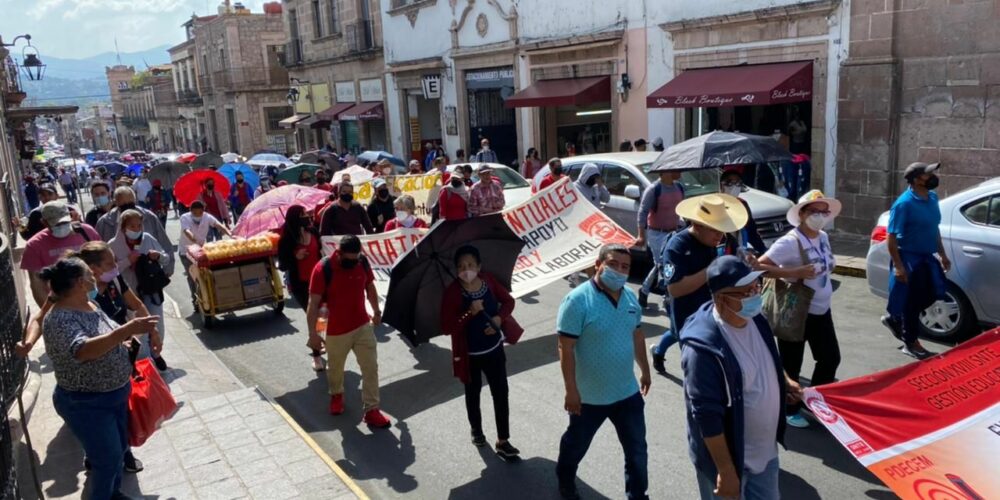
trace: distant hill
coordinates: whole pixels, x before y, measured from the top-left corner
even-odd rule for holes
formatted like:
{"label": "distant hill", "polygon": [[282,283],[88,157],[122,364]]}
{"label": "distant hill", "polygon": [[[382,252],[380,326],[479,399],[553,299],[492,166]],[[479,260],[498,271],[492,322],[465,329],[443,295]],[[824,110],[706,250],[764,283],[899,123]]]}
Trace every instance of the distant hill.
{"label": "distant hill", "polygon": [[[118,64],[118,56],[113,52],[107,52],[85,58],[77,59],[68,59],[42,55],[42,60],[47,66],[45,74],[46,81],[49,77],[71,80],[84,80],[105,77],[105,67]],[[169,44],[139,52],[125,53],[120,54],[122,64],[135,66],[137,71],[144,69],[148,66],[170,63],[170,57],[167,51]]]}
{"label": "distant hill", "polygon": [[29,97],[22,103],[22,106],[33,106],[78,105],[82,107],[102,102],[110,101],[109,91],[106,78],[102,76],[97,78],[83,79],[69,79],[54,77],[47,75],[42,81],[29,81],[23,77],[21,83]]}

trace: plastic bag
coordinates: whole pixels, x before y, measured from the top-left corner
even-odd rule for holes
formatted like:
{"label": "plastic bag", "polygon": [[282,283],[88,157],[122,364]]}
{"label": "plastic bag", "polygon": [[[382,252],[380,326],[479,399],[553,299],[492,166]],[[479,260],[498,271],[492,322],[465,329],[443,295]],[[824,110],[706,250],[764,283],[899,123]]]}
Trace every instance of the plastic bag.
{"label": "plastic bag", "polygon": [[136,362],[132,380],[132,387],[128,403],[128,424],[129,444],[134,447],[138,447],[151,437],[161,424],[175,412],[177,405],[167,385],[150,359],[146,358]]}

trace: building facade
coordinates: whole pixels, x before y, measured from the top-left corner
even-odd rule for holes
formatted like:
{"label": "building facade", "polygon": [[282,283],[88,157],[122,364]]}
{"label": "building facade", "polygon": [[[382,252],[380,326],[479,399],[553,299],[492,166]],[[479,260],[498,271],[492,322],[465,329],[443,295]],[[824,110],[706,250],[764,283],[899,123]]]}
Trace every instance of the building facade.
{"label": "building facade", "polygon": [[317,149],[328,145],[339,151],[387,150],[389,133],[385,113],[385,66],[382,47],[382,26],[378,0],[286,0],[282,7],[289,41],[284,54],[285,64],[289,71],[291,104],[295,107],[283,120],[282,125],[295,131],[295,149],[300,152]]}
{"label": "building facade", "polygon": [[208,20],[210,19],[193,17],[181,26],[185,31],[185,41],[168,49],[172,66],[173,86],[177,103],[175,150],[187,152],[204,152],[200,148],[205,129],[205,114],[199,85],[201,73],[195,53],[195,47],[193,26],[196,19]]}

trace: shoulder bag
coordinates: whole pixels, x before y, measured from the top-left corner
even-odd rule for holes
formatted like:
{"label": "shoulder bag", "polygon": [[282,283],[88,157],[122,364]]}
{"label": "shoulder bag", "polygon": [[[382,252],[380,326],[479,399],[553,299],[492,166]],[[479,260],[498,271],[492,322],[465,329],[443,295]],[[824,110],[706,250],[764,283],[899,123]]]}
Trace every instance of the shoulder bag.
{"label": "shoulder bag", "polygon": [[[763,313],[768,320],[775,336],[780,340],[795,342],[803,342],[805,335],[805,325],[809,308],[815,292],[812,288],[806,286],[802,280],[790,282],[780,278],[765,278],[762,291],[763,303]],[[801,241],[796,234],[796,240],[803,266],[808,264],[809,260]]]}

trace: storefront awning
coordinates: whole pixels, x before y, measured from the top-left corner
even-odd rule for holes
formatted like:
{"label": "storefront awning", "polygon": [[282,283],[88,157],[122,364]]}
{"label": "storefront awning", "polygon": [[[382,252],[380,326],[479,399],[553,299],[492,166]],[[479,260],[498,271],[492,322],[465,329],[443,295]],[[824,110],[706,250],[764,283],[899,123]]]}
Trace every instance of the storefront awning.
{"label": "storefront awning", "polygon": [[687,70],[648,96],[647,108],[684,108],[764,105],[809,101],[812,97],[812,61],[738,66]]}
{"label": "storefront awning", "polygon": [[601,102],[611,102],[610,76],[597,77],[566,79],[540,80],[510,97],[505,102],[506,108],[527,107],[572,106],[581,106]]}
{"label": "storefront awning", "polygon": [[345,103],[337,103],[325,110],[321,111],[318,115],[322,120],[333,121],[338,119],[338,115],[354,106],[354,103],[343,102]]}
{"label": "storefront awning", "polygon": [[49,106],[27,107],[14,107],[6,110],[6,116],[10,119],[29,119],[47,115],[52,116],[74,114],[79,110],[78,106],[72,105],[70,106]]}
{"label": "storefront awning", "polygon": [[323,128],[329,126],[330,120],[324,119],[318,115],[313,115],[306,118],[295,123],[295,127],[302,128]]}
{"label": "storefront awning", "polygon": [[339,114],[339,120],[347,121],[368,120],[378,120],[384,118],[384,112],[382,102],[370,102],[356,105],[345,111]]}
{"label": "storefront awning", "polygon": [[279,121],[279,126],[282,128],[290,128],[296,125],[300,121],[306,119],[310,115],[302,114],[296,114]]}

